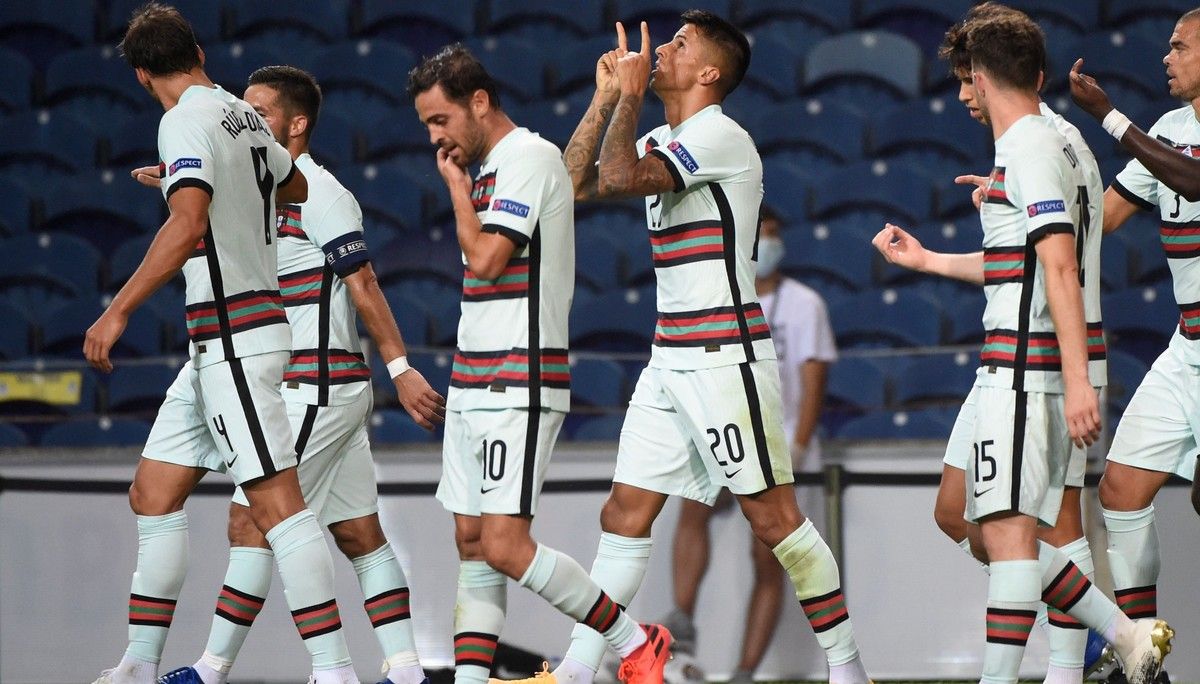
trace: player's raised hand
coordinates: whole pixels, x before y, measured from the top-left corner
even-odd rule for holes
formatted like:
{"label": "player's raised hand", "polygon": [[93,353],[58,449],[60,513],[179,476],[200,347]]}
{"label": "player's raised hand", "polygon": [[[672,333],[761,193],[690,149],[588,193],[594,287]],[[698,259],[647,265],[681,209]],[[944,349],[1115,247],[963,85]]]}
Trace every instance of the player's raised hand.
{"label": "player's raised hand", "polygon": [[920,271],[924,268],[928,252],[918,240],[899,226],[889,223],[872,239],[872,243],[888,262],[913,270]]}
{"label": "player's raised hand", "polygon": [[109,307],[86,332],[83,349],[85,357],[90,365],[98,370],[107,373],[111,372],[113,368],[109,355],[111,349],[126,328],[128,321],[127,317],[117,312],[113,307]]}
{"label": "player's raised hand", "polygon": [[1083,59],[1081,58],[1076,60],[1069,74],[1069,82],[1072,99],[1079,107],[1092,116],[1098,121],[1102,121],[1113,108],[1109,98],[1094,78],[1082,73]]}
{"label": "player's raised hand", "polygon": [[989,177],[967,174],[958,176],[953,180],[957,184],[968,185],[972,184],[976,186],[972,192],[972,202],[976,209],[980,209],[986,187],[990,180]]}
{"label": "player's raised hand", "polygon": [[148,187],[161,188],[161,181],[162,169],[161,165],[154,165],[137,168],[131,171],[131,177],[140,183]]}
{"label": "player's raised hand", "polygon": [[[641,45],[638,52],[627,51],[617,61],[617,71],[621,94],[640,95],[644,94],[648,85],[651,68],[651,57],[650,38],[648,25],[644,20],[641,24]],[[623,29],[619,34],[623,35]]]}
{"label": "player's raised hand", "polygon": [[1083,382],[1076,387],[1068,386],[1065,391],[1064,404],[1064,412],[1071,439],[1076,446],[1081,448],[1092,445],[1099,438],[1101,426],[1098,395],[1094,387],[1088,382]]}
{"label": "player's raised hand", "polygon": [[445,399],[431,387],[427,380],[414,368],[410,368],[393,379],[402,406],[417,424],[428,430],[433,430],[436,424],[442,424],[445,419]]}
{"label": "player's raised hand", "polygon": [[451,192],[465,190],[469,197],[471,190],[472,182],[465,169],[454,160],[446,149],[439,147],[436,154],[438,171],[443,178]]}

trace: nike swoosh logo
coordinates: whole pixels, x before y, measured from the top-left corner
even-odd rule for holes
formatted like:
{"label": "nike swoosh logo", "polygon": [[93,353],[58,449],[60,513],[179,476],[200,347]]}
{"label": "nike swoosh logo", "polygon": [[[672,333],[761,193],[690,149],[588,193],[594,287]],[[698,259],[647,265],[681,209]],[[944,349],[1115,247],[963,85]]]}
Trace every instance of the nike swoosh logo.
{"label": "nike swoosh logo", "polygon": [[481,493],[488,493],[497,489],[501,487],[498,485],[493,487],[484,489],[485,488],[481,488]]}
{"label": "nike swoosh logo", "polygon": [[742,471],[742,467],[730,473],[726,472],[725,475],[726,477],[731,479],[732,478]]}
{"label": "nike swoosh logo", "polygon": [[981,497],[996,488],[992,487],[985,490],[981,492],[977,491],[973,491],[973,497],[977,498]]}
{"label": "nike swoosh logo", "polygon": [[238,455],[235,455],[233,459],[229,461],[224,463],[225,467],[227,468],[231,468],[239,457]]}

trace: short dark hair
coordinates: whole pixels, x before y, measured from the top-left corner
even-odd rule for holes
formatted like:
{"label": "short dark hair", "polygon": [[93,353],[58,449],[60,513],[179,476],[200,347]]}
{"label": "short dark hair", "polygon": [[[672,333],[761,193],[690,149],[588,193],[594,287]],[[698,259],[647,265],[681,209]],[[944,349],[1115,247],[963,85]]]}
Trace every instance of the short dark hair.
{"label": "short dark hair", "polygon": [[1046,62],[1045,38],[1041,28],[1025,14],[1014,11],[984,17],[973,23],[968,32],[966,47],[974,68],[982,68],[999,84],[1035,91]]}
{"label": "short dark hair", "polygon": [[502,109],[496,83],[478,59],[461,43],[455,43],[445,47],[435,55],[425,58],[409,72],[407,91],[412,99],[439,84],[449,100],[465,105],[477,90],[483,90],[489,97],[492,107],[498,110]]}
{"label": "short dark hair", "polygon": [[[963,74],[969,75],[972,69],[971,58],[967,48],[967,38],[972,26],[982,20],[997,16],[1014,15],[1027,18],[1024,12],[990,0],[973,7],[968,11],[964,18],[947,30],[938,51],[938,57],[947,61],[950,74],[956,78],[961,78]],[[1046,71],[1044,62],[1041,70]]]}
{"label": "short dark hair", "polygon": [[292,66],[278,65],[259,68],[249,76],[248,85],[262,85],[271,88],[277,92],[284,107],[291,113],[300,112],[308,118],[308,126],[305,134],[310,138],[316,126],[322,99],[321,90],[315,78],[305,70]]}
{"label": "short dark hair", "polygon": [[1200,8],[1195,8],[1184,13],[1177,21],[1177,23],[1185,21],[1190,20],[1200,19]]}
{"label": "short dark hair", "polygon": [[152,2],[136,10],[118,47],[119,52],[133,68],[142,68],[156,76],[163,76],[175,73],[186,73],[202,65],[196,38],[191,26],[175,7]]}
{"label": "short dark hair", "polygon": [[734,91],[742,80],[748,68],[751,57],[751,48],[748,40],[742,32],[726,20],[706,10],[693,9],[684,12],[681,16],[683,23],[696,26],[704,36],[715,44],[727,61],[727,69],[723,69],[718,83],[722,89],[722,98]]}

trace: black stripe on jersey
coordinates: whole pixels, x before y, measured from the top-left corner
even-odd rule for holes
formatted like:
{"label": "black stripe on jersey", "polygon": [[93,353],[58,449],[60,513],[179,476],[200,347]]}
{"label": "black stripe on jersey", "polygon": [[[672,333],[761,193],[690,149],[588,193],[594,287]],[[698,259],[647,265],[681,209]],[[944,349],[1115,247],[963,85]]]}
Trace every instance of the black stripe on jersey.
{"label": "black stripe on jersey", "polygon": [[331,295],[333,276],[333,270],[327,265],[323,271],[318,310],[318,405],[323,406],[328,405],[330,372],[329,365],[329,349],[331,306]]}
{"label": "black stripe on jersey", "polygon": [[662,160],[670,174],[674,182],[674,192],[682,192],[686,186],[683,178],[678,169],[668,156],[659,147],[655,147],[647,152],[646,154],[656,156]]}
{"label": "black stripe on jersey", "polygon": [[210,220],[205,236],[206,251],[205,255],[214,298],[214,306],[217,315],[221,341],[225,357],[230,360],[235,356],[227,303],[223,287],[223,281],[212,227]]}
{"label": "black stripe on jersey", "polygon": [[1122,185],[1117,179],[1114,179],[1110,186],[1114,190],[1124,199],[1144,210],[1152,211],[1156,209],[1156,205],[1141,197]]}
{"label": "black stripe on jersey", "polygon": [[482,225],[480,232],[500,234],[512,241],[518,248],[524,248],[530,241],[529,237],[518,231],[503,225],[490,223]]}
{"label": "black stripe on jersey", "polygon": [[542,354],[540,336],[540,276],[541,248],[540,221],[534,225],[528,252],[529,281],[528,300],[528,360],[529,376],[528,387],[529,405],[520,497],[519,515],[531,515],[541,412],[540,392],[542,387]]}
{"label": "black stripe on jersey", "polygon": [[288,184],[292,179],[297,170],[295,163],[293,161],[286,176],[277,184],[276,188],[281,188]]}
{"label": "black stripe on jersey", "polygon": [[1028,233],[1028,241],[1032,243],[1036,243],[1045,237],[1052,234],[1060,234],[1075,235],[1075,229],[1072,224],[1065,222],[1057,222],[1044,225]]}
{"label": "black stripe on jersey", "polygon": [[1015,409],[1013,430],[1012,455],[1012,463],[1010,511],[1020,511],[1020,495],[1021,491],[1024,443],[1027,417],[1027,395],[1025,391],[1017,390],[1015,400]]}
{"label": "black stripe on jersey", "polygon": [[1197,244],[1186,250],[1179,250],[1175,244],[1171,249],[1167,249],[1165,239],[1171,236],[1171,231],[1195,230],[1200,227],[1200,220],[1194,220],[1178,222],[1162,219],[1160,223],[1160,240],[1163,241],[1164,251],[1167,259],[1192,259],[1200,256],[1200,244]]}
{"label": "black stripe on jersey", "polygon": [[757,389],[750,362],[738,363],[747,400],[750,421],[760,468],[764,479],[766,489],[770,489],[776,485],[773,473],[765,432],[762,412]]}
{"label": "black stripe on jersey", "polygon": [[1024,279],[1019,303],[1017,341],[1014,356],[1014,368],[1013,389],[1019,392],[1024,392],[1024,375],[1027,368],[1032,302],[1035,287],[1037,267],[1037,258],[1034,243],[1031,239],[1026,245]]}
{"label": "black stripe on jersey", "polygon": [[[290,280],[314,275],[324,273],[326,266],[319,266],[319,267],[279,274],[279,279],[281,288],[288,287]],[[318,304],[320,295],[319,292],[314,294],[306,294],[302,297],[292,296],[282,296],[283,307],[287,308],[313,304]]]}
{"label": "black stripe on jersey", "polygon": [[181,178],[169,187],[167,191],[166,198],[169,202],[170,197],[177,191],[183,188],[190,187],[198,188],[206,192],[211,198],[213,195],[213,187],[207,182],[198,178]]}
{"label": "black stripe on jersey", "polygon": [[311,432],[314,425],[318,409],[317,405],[307,405],[305,416],[298,433],[295,445],[295,449],[298,463],[302,460],[304,451],[310,438]]}
{"label": "black stripe on jersey", "polygon": [[229,358],[227,361],[254,447],[263,472],[263,477],[274,475],[277,471],[273,462],[245,375],[241,358]]}
{"label": "black stripe on jersey", "polygon": [[738,324],[739,331],[747,362],[756,360],[754,349],[737,279],[737,248],[735,220],[730,203],[719,183],[711,182],[707,183],[719,212],[723,234],[724,262],[734,310]]}

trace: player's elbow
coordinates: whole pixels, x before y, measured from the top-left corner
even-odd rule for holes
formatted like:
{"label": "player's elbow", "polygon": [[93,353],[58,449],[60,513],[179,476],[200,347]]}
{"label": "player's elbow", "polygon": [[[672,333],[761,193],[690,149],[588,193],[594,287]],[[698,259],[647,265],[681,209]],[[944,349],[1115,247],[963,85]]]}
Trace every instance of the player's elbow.
{"label": "player's elbow", "polygon": [[287,183],[277,189],[276,198],[276,204],[298,204],[307,201],[308,195],[308,185],[307,180],[303,173],[297,168]]}
{"label": "player's elbow", "polygon": [[487,281],[493,281],[499,278],[503,273],[506,263],[492,255],[482,255],[468,261],[468,265],[473,274],[479,279]]}
{"label": "player's elbow", "polygon": [[[1200,201],[1200,179],[1193,179],[1189,177],[1189,182],[1181,187],[1180,195],[1188,202],[1195,202]],[[1192,183],[1197,183],[1196,185],[1192,185]]]}

